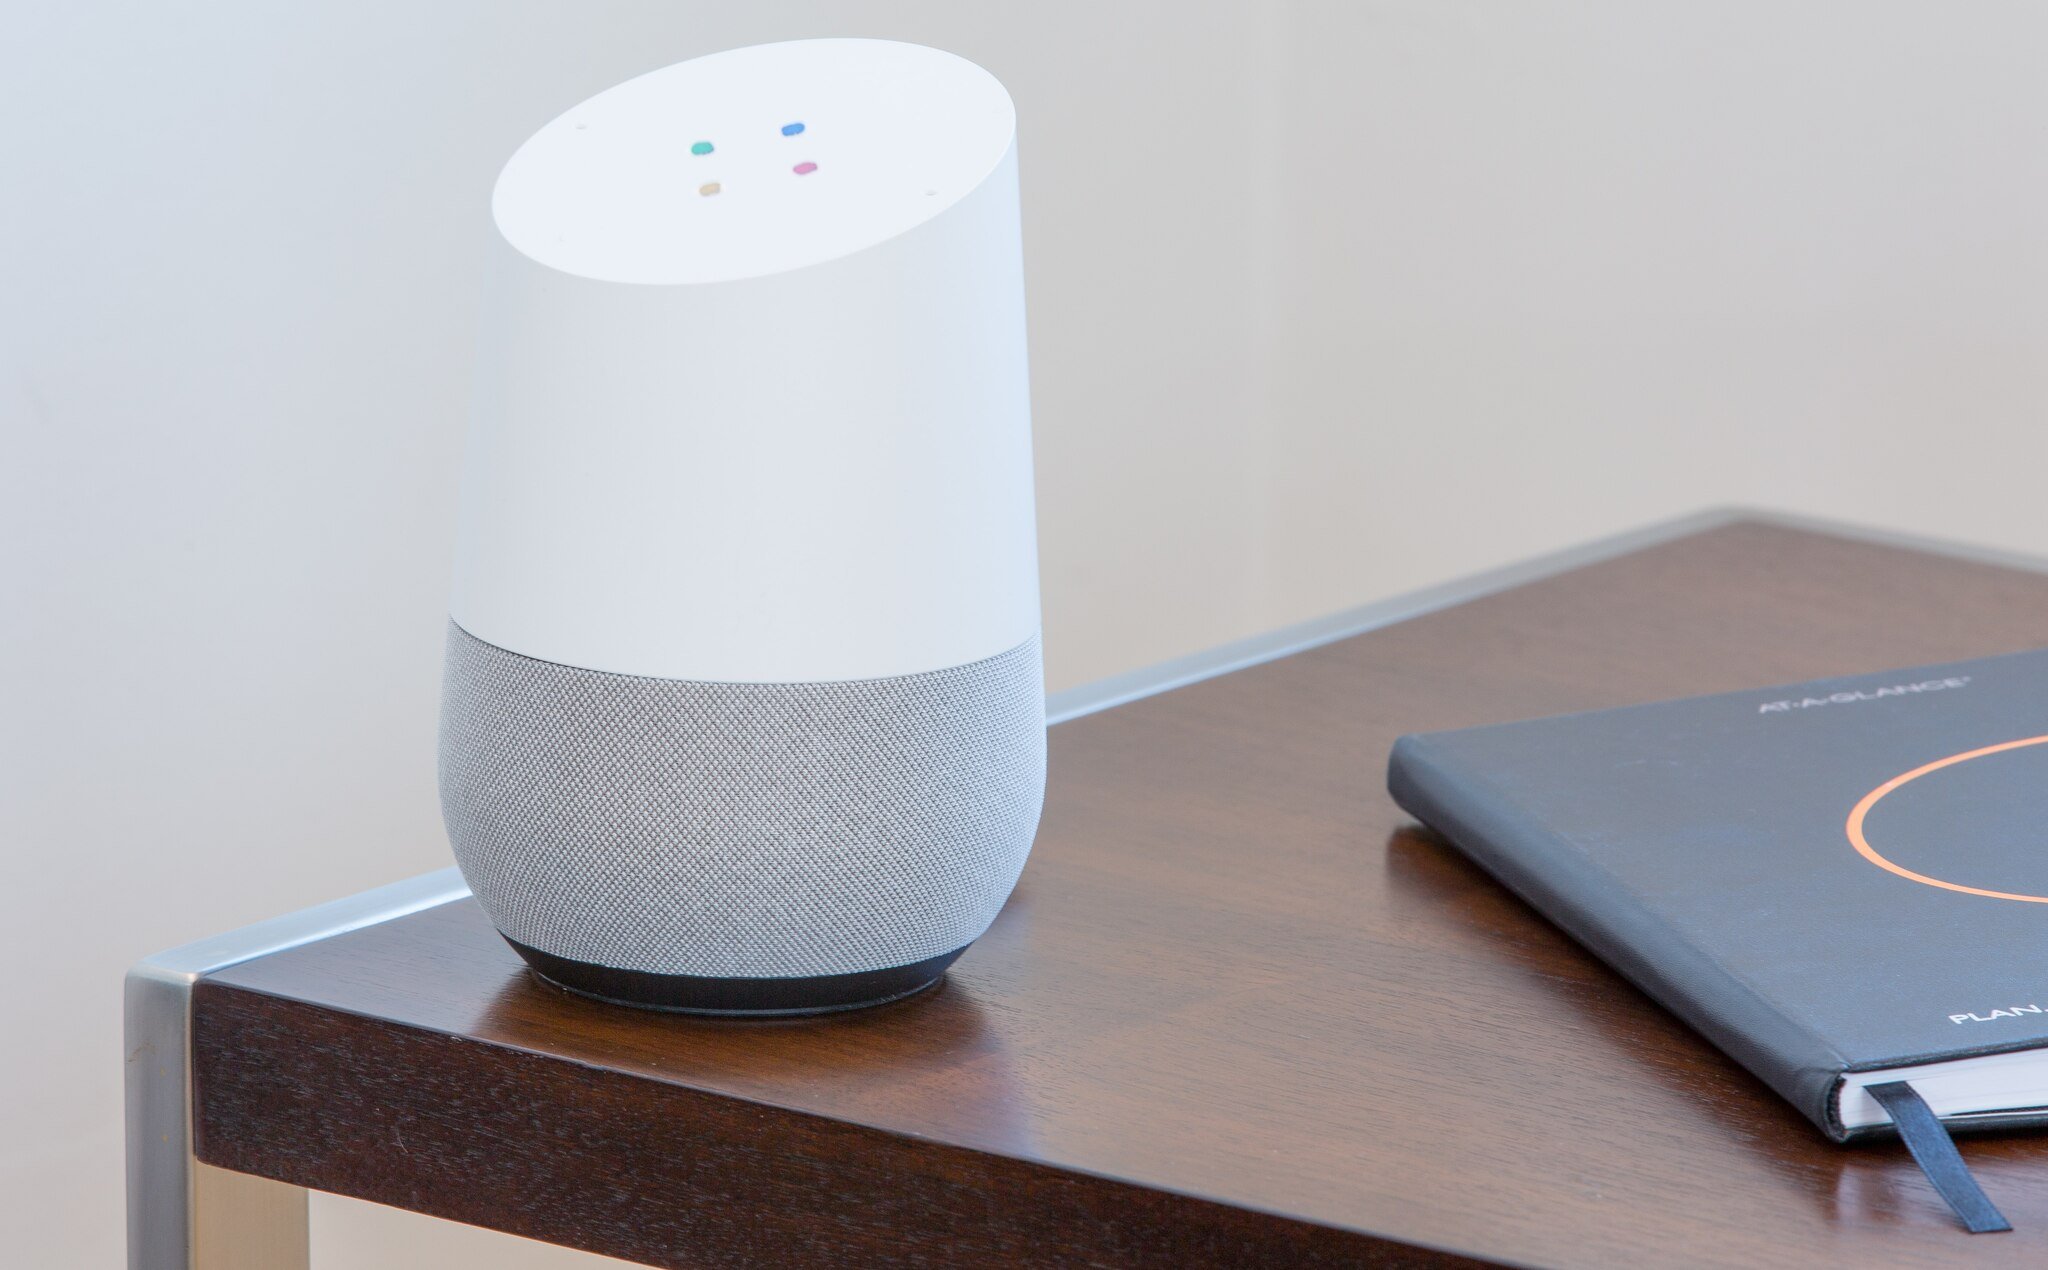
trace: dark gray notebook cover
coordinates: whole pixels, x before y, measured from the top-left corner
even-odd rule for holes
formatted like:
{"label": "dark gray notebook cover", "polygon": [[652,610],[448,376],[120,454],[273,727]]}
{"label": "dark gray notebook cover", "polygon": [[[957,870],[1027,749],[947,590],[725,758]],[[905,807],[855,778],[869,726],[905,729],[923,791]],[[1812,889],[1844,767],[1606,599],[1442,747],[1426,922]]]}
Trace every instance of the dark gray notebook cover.
{"label": "dark gray notebook cover", "polygon": [[[1389,789],[1400,804],[1774,1088],[1837,1140],[1888,1129],[1846,1131],[1831,1114],[1840,1075],[2048,1044],[2048,650],[1966,662],[1400,739],[1390,758]],[[2042,1109],[2018,1109],[2003,1118],[1970,1117],[1970,1126],[2048,1122]]]}

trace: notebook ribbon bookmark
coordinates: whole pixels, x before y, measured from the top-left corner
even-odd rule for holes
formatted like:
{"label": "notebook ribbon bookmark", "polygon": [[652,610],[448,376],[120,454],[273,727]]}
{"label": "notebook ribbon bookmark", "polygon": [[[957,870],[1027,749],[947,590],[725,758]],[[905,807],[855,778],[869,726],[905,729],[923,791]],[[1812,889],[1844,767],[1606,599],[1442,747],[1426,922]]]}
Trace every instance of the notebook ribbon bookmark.
{"label": "notebook ribbon bookmark", "polygon": [[1987,1197],[1961,1157],[1950,1136],[1920,1095],[1904,1080],[1866,1086],[1866,1091],[1889,1113],[1909,1151],[1925,1176],[1971,1233],[2010,1231],[2010,1224]]}

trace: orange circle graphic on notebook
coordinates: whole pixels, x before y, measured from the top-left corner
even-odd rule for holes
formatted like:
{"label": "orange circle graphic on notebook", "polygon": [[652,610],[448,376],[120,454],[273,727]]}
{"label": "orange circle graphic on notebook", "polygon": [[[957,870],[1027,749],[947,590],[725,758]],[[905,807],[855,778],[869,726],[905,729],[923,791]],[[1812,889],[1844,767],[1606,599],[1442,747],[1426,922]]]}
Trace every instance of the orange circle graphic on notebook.
{"label": "orange circle graphic on notebook", "polygon": [[1941,879],[1907,868],[1890,858],[1871,842],[1866,832],[1866,823],[1875,808],[1889,796],[1931,774],[1992,756],[2048,744],[2048,734],[2004,742],[1967,751],[1936,760],[1893,777],[1866,794],[1850,812],[1846,824],[1848,839],[1857,852],[1870,862],[1896,875],[1928,886],[1990,898],[2048,904],[2048,896],[1984,888]]}

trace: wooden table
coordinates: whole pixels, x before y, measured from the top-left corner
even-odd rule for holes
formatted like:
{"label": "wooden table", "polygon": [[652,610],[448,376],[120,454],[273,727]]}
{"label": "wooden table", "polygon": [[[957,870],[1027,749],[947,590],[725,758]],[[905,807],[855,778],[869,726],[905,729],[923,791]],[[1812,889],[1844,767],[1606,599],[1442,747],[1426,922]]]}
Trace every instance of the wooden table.
{"label": "wooden table", "polygon": [[2048,644],[2048,578],[2034,565],[1757,517],[1714,513],[1055,699],[1044,825],[1016,898],[937,992],[874,1011],[808,1021],[735,1023],[631,1012],[563,995],[532,980],[450,875],[438,875],[151,960],[131,976],[131,1179],[136,1266],[302,1262],[304,1188],[316,1188],[663,1266],[1447,1264],[1467,1259],[1556,1265],[2039,1264],[2048,1258],[2048,1138],[2025,1134],[1967,1140],[1964,1151],[2017,1232],[1964,1236],[1898,1146],[1835,1148],[1780,1100],[1396,810],[1383,791],[1383,760],[1398,734],[1984,655]]}

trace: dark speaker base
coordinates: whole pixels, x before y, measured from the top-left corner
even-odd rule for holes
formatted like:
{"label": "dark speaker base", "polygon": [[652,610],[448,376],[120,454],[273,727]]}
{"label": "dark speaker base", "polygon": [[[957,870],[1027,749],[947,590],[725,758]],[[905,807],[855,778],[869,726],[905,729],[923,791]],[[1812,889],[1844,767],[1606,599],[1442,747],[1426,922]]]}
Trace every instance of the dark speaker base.
{"label": "dark speaker base", "polygon": [[828,1013],[880,1005],[908,997],[936,984],[965,947],[911,965],[845,974],[784,978],[727,978],[654,973],[608,967],[550,954],[506,938],[542,981],[579,995],[635,1008],[721,1016],[788,1016]]}

